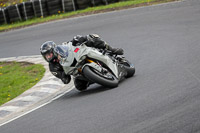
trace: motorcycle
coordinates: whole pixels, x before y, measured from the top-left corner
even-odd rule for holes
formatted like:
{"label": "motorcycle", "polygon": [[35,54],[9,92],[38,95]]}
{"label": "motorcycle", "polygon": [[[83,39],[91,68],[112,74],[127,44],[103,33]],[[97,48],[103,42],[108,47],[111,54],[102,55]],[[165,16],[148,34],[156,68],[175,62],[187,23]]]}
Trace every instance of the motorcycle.
{"label": "motorcycle", "polygon": [[[61,45],[57,52],[59,52],[62,58],[60,59],[60,63],[63,67],[65,73],[69,75],[73,75],[74,78],[78,78],[85,81],[88,81],[89,84],[97,83],[103,86],[111,88],[117,87],[120,81],[126,78],[132,77],[135,73],[135,68],[133,64],[129,62],[126,58],[120,55],[117,55],[105,50],[88,47],[84,43],[79,46],[74,46],[70,43],[66,43],[62,45]],[[84,90],[79,90],[82,91]]]}

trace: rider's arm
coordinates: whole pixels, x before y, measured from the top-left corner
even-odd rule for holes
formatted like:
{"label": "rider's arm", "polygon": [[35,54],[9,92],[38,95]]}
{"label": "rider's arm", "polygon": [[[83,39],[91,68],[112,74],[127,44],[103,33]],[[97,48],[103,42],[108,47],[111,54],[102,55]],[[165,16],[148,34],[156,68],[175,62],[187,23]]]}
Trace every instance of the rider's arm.
{"label": "rider's arm", "polygon": [[61,79],[64,84],[68,84],[71,80],[71,76],[70,75],[66,75],[64,71],[62,73],[62,78]]}
{"label": "rider's arm", "polygon": [[61,65],[57,64],[49,63],[49,69],[52,74],[56,77],[60,79],[61,79],[64,84],[68,84],[71,80],[71,77],[72,76],[68,75],[65,74],[63,69]]}
{"label": "rider's arm", "polygon": [[52,74],[56,77],[61,79],[62,75],[62,70],[59,65],[51,63],[49,63],[49,69]]}

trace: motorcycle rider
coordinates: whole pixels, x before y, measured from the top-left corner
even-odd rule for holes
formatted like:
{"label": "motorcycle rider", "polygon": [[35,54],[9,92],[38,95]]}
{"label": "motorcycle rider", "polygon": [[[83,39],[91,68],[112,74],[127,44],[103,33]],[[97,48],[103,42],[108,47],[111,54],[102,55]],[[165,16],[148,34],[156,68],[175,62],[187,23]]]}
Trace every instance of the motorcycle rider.
{"label": "motorcycle rider", "polygon": [[[63,68],[59,62],[60,60],[60,56],[58,52],[57,54],[58,45],[57,45],[52,41],[48,41],[44,43],[43,43],[40,49],[40,51],[45,60],[49,63],[49,69],[53,75],[60,79],[61,79],[64,84],[68,84],[71,80],[71,76],[70,75],[66,75],[63,69]],[[85,43],[86,46],[100,49],[104,49],[110,51],[114,54],[123,55],[123,49],[119,48],[113,48],[100,38],[98,35],[94,34],[90,34],[86,36],[77,35],[70,41],[64,44],[71,43],[72,43],[73,46],[78,46],[82,44],[83,43]],[[81,91],[86,90],[89,85],[90,84],[86,81],[76,78],[74,80],[74,84],[77,89]]]}

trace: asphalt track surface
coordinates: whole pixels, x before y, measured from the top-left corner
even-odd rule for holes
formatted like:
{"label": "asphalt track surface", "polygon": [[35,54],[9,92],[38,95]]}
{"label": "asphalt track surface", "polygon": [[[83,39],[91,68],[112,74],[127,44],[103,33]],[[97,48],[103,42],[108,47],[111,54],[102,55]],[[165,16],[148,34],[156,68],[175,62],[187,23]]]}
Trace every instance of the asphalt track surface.
{"label": "asphalt track surface", "polygon": [[125,54],[128,59],[136,65],[136,75],[132,78],[125,80],[116,89],[110,89],[95,85],[91,86],[86,92],[81,93],[75,90],[75,89],[49,104],[9,123],[0,127],[0,133],[200,133],[200,55],[200,0],[187,0],[177,3],[126,10],[71,19],[36,26],[4,33],[0,33],[1,46],[0,51],[0,57],[4,57],[39,54],[39,48],[41,43],[47,40],[52,40],[58,43],[71,39],[74,35],[79,34],[85,35],[91,33],[97,33],[110,44],[116,47],[121,47],[125,50]]}

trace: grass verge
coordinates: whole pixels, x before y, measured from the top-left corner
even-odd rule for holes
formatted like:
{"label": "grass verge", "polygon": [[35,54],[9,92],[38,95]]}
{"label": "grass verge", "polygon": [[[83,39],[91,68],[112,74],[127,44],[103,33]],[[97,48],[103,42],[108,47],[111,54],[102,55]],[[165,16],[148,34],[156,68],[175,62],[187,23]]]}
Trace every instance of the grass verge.
{"label": "grass verge", "polygon": [[127,0],[129,1],[120,2],[112,4],[111,4],[104,6],[90,7],[86,9],[82,10],[75,11],[66,13],[60,13],[56,15],[49,16],[44,18],[43,17],[39,18],[36,18],[25,21],[12,23],[13,24],[4,24],[0,26],[0,32],[4,31],[8,31],[8,30],[20,28],[32,25],[37,24],[43,23],[51,21],[65,18],[69,18],[74,17],[81,16],[98,13],[111,11],[124,9],[128,8],[132,8],[141,6],[145,6],[162,3],[170,2],[175,1],[179,1],[177,0]]}
{"label": "grass verge", "polygon": [[39,64],[33,64],[25,62],[17,63],[19,62],[0,62],[0,105],[1,105],[11,100],[19,95],[36,84],[42,78],[44,74],[45,70],[43,66]]}

